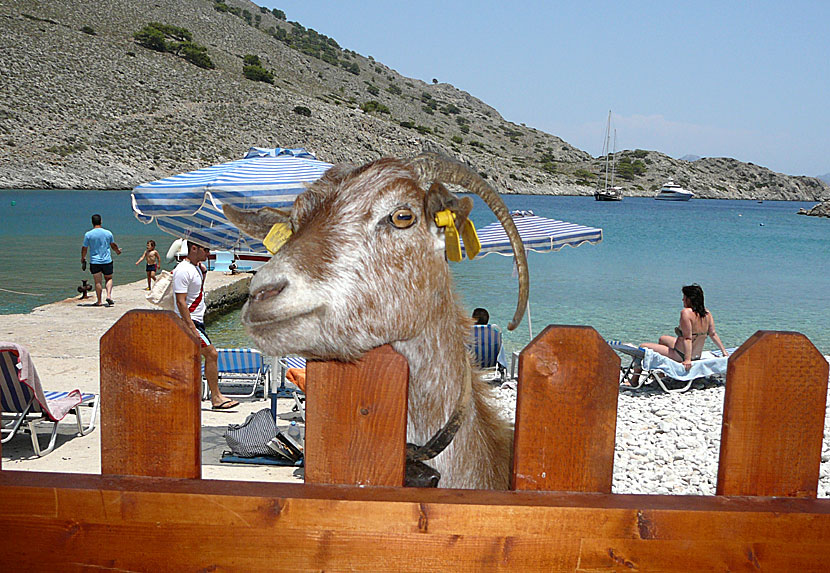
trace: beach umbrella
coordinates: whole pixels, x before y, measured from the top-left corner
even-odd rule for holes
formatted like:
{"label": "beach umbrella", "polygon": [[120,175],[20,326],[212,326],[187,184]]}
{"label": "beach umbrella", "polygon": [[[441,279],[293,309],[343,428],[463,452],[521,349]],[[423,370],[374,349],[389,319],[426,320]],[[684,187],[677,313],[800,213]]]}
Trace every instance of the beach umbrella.
{"label": "beach umbrella", "polygon": [[214,249],[267,253],[263,243],[241,233],[223,214],[222,205],[229,204],[241,209],[252,210],[267,206],[278,208],[290,208],[297,196],[304,191],[307,185],[319,179],[332,165],[318,160],[302,148],[293,149],[279,148],[268,149],[252,147],[242,159],[216,165],[142,184],[134,188],[132,195],[132,205],[135,216],[144,223],[155,222],[161,230],[177,237],[190,238]]}
{"label": "beach umbrella", "polygon": [[[543,253],[557,251],[566,246],[576,247],[584,243],[596,244],[602,241],[602,229],[537,216],[531,211],[511,211],[511,215],[521,238],[525,250]],[[513,251],[506,233],[500,222],[496,221],[477,231],[481,247],[477,259],[492,254],[513,256]],[[533,337],[529,303],[528,301],[527,316],[531,340]]]}

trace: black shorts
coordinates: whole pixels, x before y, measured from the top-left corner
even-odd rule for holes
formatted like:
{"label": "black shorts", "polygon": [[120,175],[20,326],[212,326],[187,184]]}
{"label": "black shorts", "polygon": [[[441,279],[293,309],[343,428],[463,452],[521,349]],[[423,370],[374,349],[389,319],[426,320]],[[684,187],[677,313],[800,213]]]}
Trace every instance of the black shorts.
{"label": "black shorts", "polygon": [[103,273],[106,276],[111,276],[113,273],[113,261],[105,264],[90,264],[90,270],[91,274]]}
{"label": "black shorts", "polygon": [[147,264],[145,268],[146,272],[153,272],[157,271],[157,265],[155,264]]}
{"label": "black shorts", "polygon": [[200,334],[200,339],[201,347],[207,347],[212,345],[212,343],[208,337],[206,333],[205,327],[204,323],[197,321],[193,320],[193,322]]}

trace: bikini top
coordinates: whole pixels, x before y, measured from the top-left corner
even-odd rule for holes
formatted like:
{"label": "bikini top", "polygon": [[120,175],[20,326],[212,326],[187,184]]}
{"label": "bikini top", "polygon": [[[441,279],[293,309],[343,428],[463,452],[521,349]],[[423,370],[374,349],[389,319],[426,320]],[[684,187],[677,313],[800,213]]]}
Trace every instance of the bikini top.
{"label": "bikini top", "polygon": [[[693,332],[692,334],[692,338],[695,338],[702,335],[706,335],[709,333],[706,331],[702,332]],[[678,337],[682,337],[682,331],[679,327],[675,327],[674,331]]]}

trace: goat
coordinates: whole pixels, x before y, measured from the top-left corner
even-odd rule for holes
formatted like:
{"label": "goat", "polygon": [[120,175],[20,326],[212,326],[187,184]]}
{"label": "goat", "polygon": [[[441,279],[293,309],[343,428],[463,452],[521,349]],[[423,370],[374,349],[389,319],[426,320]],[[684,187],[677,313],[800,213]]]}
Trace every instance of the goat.
{"label": "goat", "polygon": [[408,403],[407,442],[425,445],[448,421],[461,422],[450,444],[430,462],[442,477],[440,487],[488,489],[508,489],[512,460],[513,429],[509,422],[501,417],[493,404],[491,388],[470,365],[468,343],[472,322],[457,300],[445,254],[445,230],[436,225],[436,213],[449,209],[462,229],[474,204],[472,198],[452,195],[442,183],[460,185],[480,196],[498,217],[510,237],[519,273],[519,301],[508,330],[520,323],[527,303],[529,288],[526,256],[512,218],[498,193],[474,172],[457,161],[429,152],[407,161],[384,157],[358,168],[338,164],[298,196],[290,213],[267,207],[251,212],[224,206],[225,215],[244,232],[262,240],[276,223],[288,224],[292,235],[254,277],[241,319],[247,331],[261,347],[273,355],[298,354],[313,359],[352,361],[371,349],[388,343],[408,361],[410,377]]}

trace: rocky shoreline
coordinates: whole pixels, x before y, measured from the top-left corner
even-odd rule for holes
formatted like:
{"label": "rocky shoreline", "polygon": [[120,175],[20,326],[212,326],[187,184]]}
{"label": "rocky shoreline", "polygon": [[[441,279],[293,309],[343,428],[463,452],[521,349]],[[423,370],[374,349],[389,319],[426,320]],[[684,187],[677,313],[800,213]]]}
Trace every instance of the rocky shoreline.
{"label": "rocky shoreline", "polygon": [[816,205],[810,209],[806,210],[804,209],[800,209],[797,214],[811,216],[830,218],[830,201],[826,201]]}

